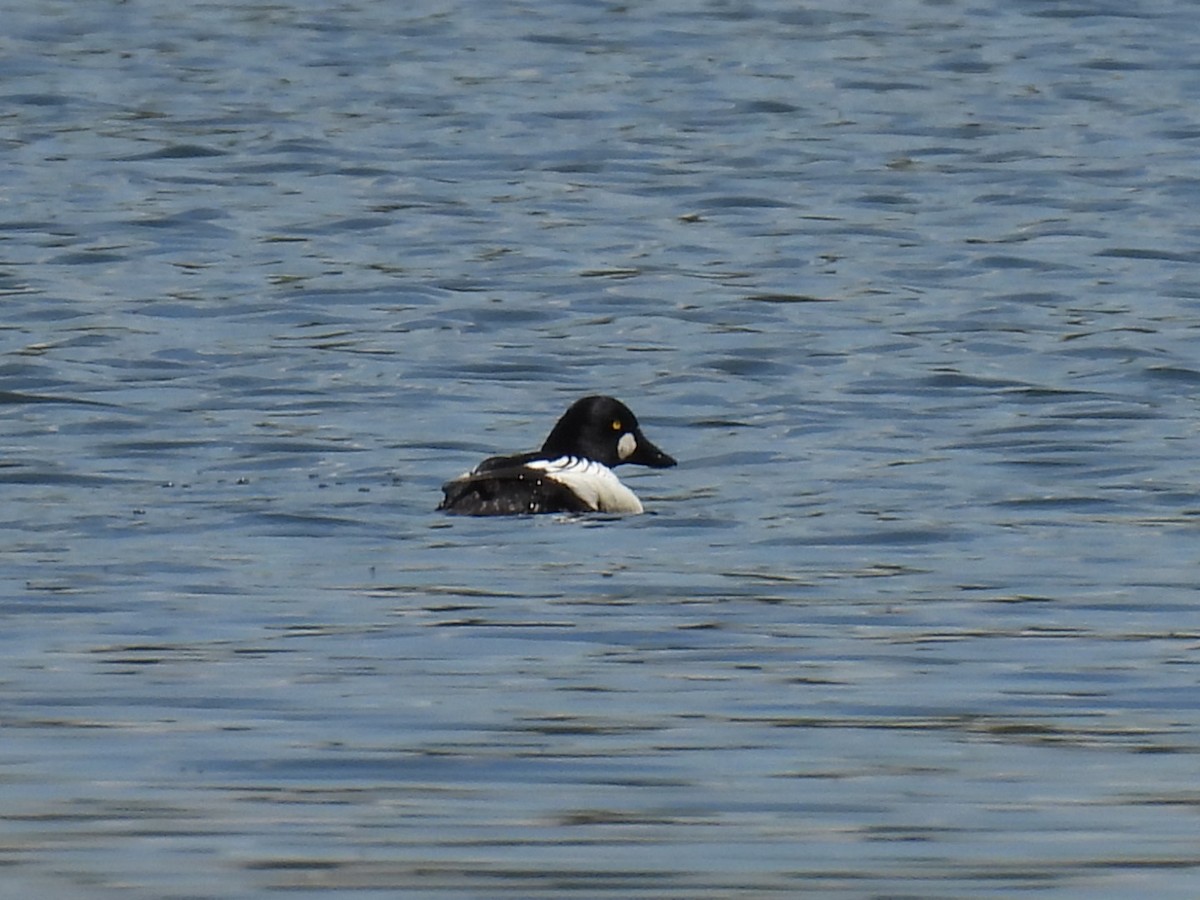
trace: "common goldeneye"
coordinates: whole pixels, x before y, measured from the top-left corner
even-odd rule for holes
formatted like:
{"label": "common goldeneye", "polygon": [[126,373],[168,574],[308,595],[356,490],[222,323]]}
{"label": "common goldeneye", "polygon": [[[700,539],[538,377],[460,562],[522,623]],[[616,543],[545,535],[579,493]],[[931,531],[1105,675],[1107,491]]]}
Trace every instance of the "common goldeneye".
{"label": "common goldeneye", "polygon": [[445,496],[438,508],[454,515],[506,515],[561,512],[597,512],[635,514],[643,512],[641,501],[616,476],[611,468],[623,463],[635,463],[659,469],[676,465],[676,461],[645,438],[633,413],[621,402],[608,396],[590,396],[576,401],[556,423],[540,450],[516,455],[489,457],[472,470],[442,485]]}

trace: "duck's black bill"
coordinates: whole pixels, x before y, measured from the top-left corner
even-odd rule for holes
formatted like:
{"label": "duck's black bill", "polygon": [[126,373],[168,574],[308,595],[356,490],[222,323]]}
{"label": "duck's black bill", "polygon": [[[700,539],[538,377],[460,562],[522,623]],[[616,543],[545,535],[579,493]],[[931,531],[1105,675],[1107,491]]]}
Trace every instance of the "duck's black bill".
{"label": "duck's black bill", "polygon": [[638,442],[634,453],[623,461],[655,468],[665,468],[675,466],[678,462],[649,441],[642,437]]}

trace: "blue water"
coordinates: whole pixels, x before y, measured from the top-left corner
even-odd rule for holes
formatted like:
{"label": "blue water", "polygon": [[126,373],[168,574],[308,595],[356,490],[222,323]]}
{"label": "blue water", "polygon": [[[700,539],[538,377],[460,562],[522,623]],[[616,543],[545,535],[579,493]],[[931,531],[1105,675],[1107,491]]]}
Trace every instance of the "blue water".
{"label": "blue water", "polygon": [[[425,898],[1124,897],[1196,897],[1200,649],[1195,442],[1200,431],[1199,38],[1190,2],[740,2],[453,2],[10,2],[0,43],[3,168],[0,190],[0,613],[0,897],[236,898],[268,895]],[[477,520],[436,515],[440,484],[491,453],[534,447],[573,398],[597,391],[622,397],[679,468],[621,473],[650,511],[640,518]]]}

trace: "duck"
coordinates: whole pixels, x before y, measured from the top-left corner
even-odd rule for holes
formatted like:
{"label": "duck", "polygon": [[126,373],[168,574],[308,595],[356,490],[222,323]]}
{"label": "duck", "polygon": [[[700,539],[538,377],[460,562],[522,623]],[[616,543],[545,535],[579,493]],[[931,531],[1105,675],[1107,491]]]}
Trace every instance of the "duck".
{"label": "duck", "polygon": [[626,515],[641,514],[645,509],[637,496],[618,479],[612,468],[628,462],[654,468],[674,467],[678,462],[645,437],[634,414],[624,403],[610,396],[594,395],[577,400],[558,420],[539,450],[512,455],[489,457],[473,469],[443,484],[444,497],[437,509],[455,515],[488,516],[595,512]]}

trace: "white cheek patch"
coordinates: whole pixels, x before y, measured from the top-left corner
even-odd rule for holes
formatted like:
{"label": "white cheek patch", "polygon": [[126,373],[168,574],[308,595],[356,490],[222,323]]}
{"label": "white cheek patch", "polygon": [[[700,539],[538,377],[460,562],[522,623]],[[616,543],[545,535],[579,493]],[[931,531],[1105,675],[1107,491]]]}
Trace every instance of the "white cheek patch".
{"label": "white cheek patch", "polygon": [[637,449],[637,441],[633,434],[630,432],[623,435],[619,440],[617,446],[618,457],[623,461],[628,459]]}

